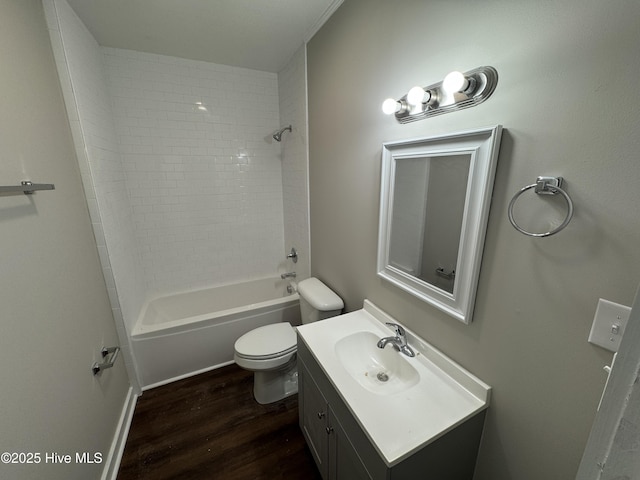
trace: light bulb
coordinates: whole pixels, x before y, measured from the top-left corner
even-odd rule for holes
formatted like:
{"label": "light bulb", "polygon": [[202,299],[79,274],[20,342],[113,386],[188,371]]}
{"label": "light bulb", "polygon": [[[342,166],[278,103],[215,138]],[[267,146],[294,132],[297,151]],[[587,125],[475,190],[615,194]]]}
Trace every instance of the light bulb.
{"label": "light bulb", "polygon": [[401,105],[399,102],[392,98],[388,98],[383,102],[382,106],[382,110],[384,114],[390,115],[400,111],[401,107]]}
{"label": "light bulb", "polygon": [[464,74],[458,71],[453,71],[447,75],[444,79],[442,83],[442,87],[446,92],[451,94],[463,91],[467,89],[469,85],[469,81],[464,75]]}
{"label": "light bulb", "polygon": [[425,94],[427,93],[423,88],[419,86],[414,86],[416,87],[411,88],[408,93],[406,98],[408,103],[413,106],[418,106],[425,102]]}

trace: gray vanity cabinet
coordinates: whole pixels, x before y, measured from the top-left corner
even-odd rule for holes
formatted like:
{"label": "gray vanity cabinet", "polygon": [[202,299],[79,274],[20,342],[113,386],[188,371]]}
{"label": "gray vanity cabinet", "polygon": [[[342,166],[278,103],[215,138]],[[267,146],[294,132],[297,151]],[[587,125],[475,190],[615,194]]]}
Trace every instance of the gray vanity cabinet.
{"label": "gray vanity cabinet", "polygon": [[329,428],[328,432],[329,444],[329,473],[328,478],[332,480],[370,480],[372,479],[363,462],[358,455],[355,448],[351,443],[350,439],[335,415],[329,405]]}
{"label": "gray vanity cabinet", "polygon": [[327,402],[303,363],[299,361],[298,368],[299,390],[299,423],[308,446],[319,470],[323,479],[328,479],[328,455],[330,427],[328,421],[328,410],[329,406]]}
{"label": "gray vanity cabinet", "polygon": [[299,388],[299,420],[302,431],[323,479],[328,480],[372,480],[338,418],[315,381],[306,363],[298,358]]}
{"label": "gray vanity cabinet", "polygon": [[[426,480],[470,480],[473,476],[476,458],[484,421],[484,410],[462,424],[398,462],[390,466],[386,463],[309,350],[303,339],[298,336],[299,409],[299,423],[304,436],[324,480],[404,480],[408,478],[418,478]],[[380,412],[381,415],[393,415],[393,412]]]}

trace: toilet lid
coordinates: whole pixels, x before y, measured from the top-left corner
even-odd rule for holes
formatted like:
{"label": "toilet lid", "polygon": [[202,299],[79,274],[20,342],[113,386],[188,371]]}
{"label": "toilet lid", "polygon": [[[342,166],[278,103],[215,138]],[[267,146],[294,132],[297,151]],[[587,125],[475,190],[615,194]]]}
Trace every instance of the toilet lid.
{"label": "toilet lid", "polygon": [[235,343],[235,352],[244,357],[254,357],[268,358],[283,355],[296,350],[296,333],[292,326],[286,322],[280,323],[272,324],[257,328],[241,336]]}

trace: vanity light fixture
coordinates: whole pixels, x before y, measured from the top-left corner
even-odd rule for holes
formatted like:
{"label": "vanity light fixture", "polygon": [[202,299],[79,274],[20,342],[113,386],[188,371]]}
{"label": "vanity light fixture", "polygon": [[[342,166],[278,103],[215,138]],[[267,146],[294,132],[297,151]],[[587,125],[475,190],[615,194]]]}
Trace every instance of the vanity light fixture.
{"label": "vanity light fixture", "polygon": [[498,75],[496,70],[489,66],[482,66],[464,73],[457,71],[453,71],[446,76],[443,81],[423,88],[419,86],[414,87],[404,96],[398,100],[389,98],[384,101],[382,107],[383,112],[389,115],[394,114],[398,122],[407,123],[450,112],[472,107],[481,103],[491,96],[497,85]]}

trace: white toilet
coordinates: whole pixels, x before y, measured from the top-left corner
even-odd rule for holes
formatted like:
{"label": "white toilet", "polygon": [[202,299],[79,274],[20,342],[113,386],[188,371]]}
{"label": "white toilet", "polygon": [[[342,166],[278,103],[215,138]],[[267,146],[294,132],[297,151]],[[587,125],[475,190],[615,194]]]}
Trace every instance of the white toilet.
{"label": "white toilet", "polygon": [[[295,327],[285,321],[257,328],[241,336],[234,344],[234,360],[240,367],[254,372],[254,396],[258,403],[265,404],[275,402],[296,393],[298,389],[296,357],[297,348]],[[339,315],[344,305],[342,299],[319,280],[312,277],[298,283],[302,323],[304,324]]]}

